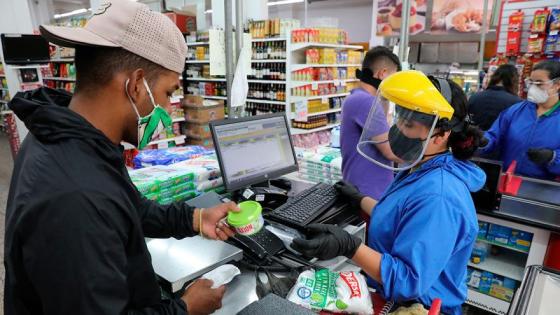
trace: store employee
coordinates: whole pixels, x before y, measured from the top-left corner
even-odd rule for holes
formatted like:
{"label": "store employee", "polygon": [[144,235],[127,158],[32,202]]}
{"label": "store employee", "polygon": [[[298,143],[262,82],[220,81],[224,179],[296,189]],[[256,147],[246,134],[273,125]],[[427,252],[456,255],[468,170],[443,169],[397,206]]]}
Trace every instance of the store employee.
{"label": "store employee", "polygon": [[225,288],[211,289],[211,280],[199,280],[189,287],[181,298],[163,301],[144,238],[182,238],[199,234],[212,239],[227,239],[233,232],[219,222],[229,210],[237,211],[235,204],[226,204],[210,209],[194,209],[182,204],[162,206],[142,197],[131,182],[123,161],[121,141],[136,143],[140,149],[171,119],[162,106],[169,106],[169,97],[179,86],[179,75],[183,70],[187,48],[182,34],[170,20],[162,14],[150,11],[147,6],[128,0],[115,0],[101,5],[85,28],[41,27],[41,34],[52,43],[76,48],[75,60],[77,71],[75,95],[46,88],[17,94],[9,106],[25,124],[29,132],[16,159],[6,212],[5,263],[6,272],[4,305],[6,315],[29,314],[208,314],[220,307]]}
{"label": "store employee", "polygon": [[451,81],[440,79],[429,79],[418,71],[404,71],[393,74],[380,84],[378,101],[372,110],[390,100],[396,103],[395,123],[391,126],[388,137],[370,137],[368,131],[376,127],[366,123],[358,149],[371,163],[390,168],[383,161],[367,155],[363,147],[374,145],[379,142],[388,141],[393,152],[406,162],[393,169],[401,171],[379,201],[353,193],[352,195],[365,211],[371,212],[368,246],[362,245],[360,239],[333,225],[318,224],[310,226],[306,239],[294,239],[293,248],[309,256],[328,259],[341,255],[350,258],[368,274],[370,284],[377,288],[384,298],[398,303],[415,301],[429,307],[435,298],[442,299],[442,311],[446,314],[459,314],[467,295],[465,279],[468,261],[478,232],[476,212],[470,193],[479,190],[484,184],[486,178],[484,172],[468,160],[479,146],[483,132],[467,123],[467,99],[461,88]]}
{"label": "store employee", "polygon": [[527,100],[516,104],[501,113],[490,129],[486,132],[485,137],[489,140],[487,145],[481,150],[483,154],[498,152],[500,160],[504,163],[504,169],[508,168],[513,160],[517,161],[516,174],[548,180],[560,179],[560,62],[556,61],[542,61],[534,66],[529,78],[525,81],[528,91]]}

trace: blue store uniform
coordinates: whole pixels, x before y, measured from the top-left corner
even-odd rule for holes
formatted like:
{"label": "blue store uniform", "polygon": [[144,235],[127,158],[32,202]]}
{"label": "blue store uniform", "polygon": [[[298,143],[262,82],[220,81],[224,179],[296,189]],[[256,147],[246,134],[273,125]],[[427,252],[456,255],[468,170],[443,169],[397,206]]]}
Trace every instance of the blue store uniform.
{"label": "blue store uniform", "polygon": [[[537,104],[528,101],[524,101],[514,105],[501,113],[490,129],[486,132],[485,136],[489,141],[488,145],[481,150],[482,154],[488,154],[498,150],[500,159],[504,165],[504,169],[508,168],[513,160],[517,161],[516,173],[524,176],[533,177],[550,180],[554,179],[560,175],[560,101],[555,107],[539,117],[537,117]],[[539,165],[528,159],[527,151],[529,148],[546,148],[554,150],[555,153],[552,161],[546,165]]]}
{"label": "blue store uniform", "polygon": [[461,314],[461,306],[467,297],[466,274],[467,265],[478,231],[476,211],[470,193],[482,188],[486,179],[485,173],[472,162],[455,159],[451,154],[447,153],[433,158],[412,172],[400,172],[373,210],[370,223],[368,246],[382,254],[380,273],[383,285],[379,284],[372,279],[368,279],[370,284],[378,289],[386,300],[403,301],[417,300],[428,307],[436,297],[442,300],[442,311],[449,314]]}

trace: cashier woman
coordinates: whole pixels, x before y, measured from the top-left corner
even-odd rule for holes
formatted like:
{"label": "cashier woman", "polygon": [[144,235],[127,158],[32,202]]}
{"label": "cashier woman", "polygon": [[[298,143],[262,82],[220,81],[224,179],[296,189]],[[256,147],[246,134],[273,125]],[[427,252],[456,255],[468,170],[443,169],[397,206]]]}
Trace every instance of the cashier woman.
{"label": "cashier woman", "polygon": [[[316,224],[309,227],[305,239],[294,239],[293,247],[306,255],[326,259],[342,255],[350,258],[367,273],[370,285],[376,288],[385,299],[398,303],[421,302],[427,309],[436,297],[443,301],[442,311],[447,314],[459,314],[467,293],[465,280],[467,263],[478,231],[477,217],[470,193],[479,190],[485,182],[485,173],[468,160],[477,149],[482,138],[482,133],[468,123],[466,112],[467,99],[459,86],[448,80],[428,78],[420,72],[410,70],[393,74],[384,80],[379,87],[379,96],[371,111],[382,109],[385,102],[391,101],[396,104],[394,124],[390,128],[388,135],[377,135],[370,121],[366,122],[357,150],[366,158],[376,165],[399,171],[394,181],[379,200],[363,196],[349,184],[341,191],[354,202],[359,203],[363,211],[371,213],[368,245],[361,244],[360,239],[333,225]],[[368,147],[381,142],[388,142],[393,152],[405,162],[394,167],[367,155]]]}
{"label": "cashier woman", "polygon": [[502,112],[485,135],[489,143],[481,150],[483,154],[498,152],[500,159],[504,164],[506,170],[513,161],[517,162],[515,173],[526,176],[549,180],[560,179],[560,102],[559,98],[560,84],[560,62],[554,61],[544,61],[535,65],[529,77],[524,81],[528,91],[527,100],[514,105]]}

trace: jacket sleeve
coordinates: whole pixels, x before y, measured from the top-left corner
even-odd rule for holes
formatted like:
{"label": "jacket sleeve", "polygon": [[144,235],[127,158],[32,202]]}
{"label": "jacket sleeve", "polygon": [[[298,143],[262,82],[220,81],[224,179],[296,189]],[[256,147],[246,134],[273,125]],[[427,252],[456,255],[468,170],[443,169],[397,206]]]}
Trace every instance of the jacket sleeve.
{"label": "jacket sleeve", "polygon": [[485,137],[489,142],[485,147],[480,149],[481,154],[489,154],[497,150],[501,150],[501,145],[504,140],[504,134],[510,126],[510,122],[511,118],[510,109],[502,111],[498,117],[494,122],[489,130],[485,132]]}
{"label": "jacket sleeve", "polygon": [[402,301],[413,300],[423,295],[435,282],[447,264],[461,237],[461,227],[466,226],[462,222],[462,215],[453,210],[453,205],[440,195],[428,194],[415,201],[411,201],[404,213],[401,221],[396,228],[396,238],[391,252],[382,254],[380,270],[384,296],[387,300]]}
{"label": "jacket sleeve", "polygon": [[168,205],[161,205],[140,195],[140,204],[137,210],[139,215],[144,233],[146,237],[155,238],[166,238],[173,237],[177,239],[181,239],[189,236],[193,236],[196,234],[193,229],[193,216],[194,208],[189,206],[184,203],[175,203]]}
{"label": "jacket sleeve", "polygon": [[126,231],[129,224],[124,216],[118,215],[118,209],[103,209],[99,202],[100,196],[75,192],[55,196],[50,200],[40,205],[41,209],[36,213],[42,218],[29,222],[42,222],[33,227],[33,235],[22,235],[22,253],[25,271],[33,286],[35,294],[39,295],[43,313],[52,315],[69,314],[95,315],[100,314],[171,314],[182,315],[186,314],[186,309],[181,301],[173,300],[162,301],[158,304],[145,309],[129,310],[129,289],[127,281],[127,259],[125,245],[128,238]]}

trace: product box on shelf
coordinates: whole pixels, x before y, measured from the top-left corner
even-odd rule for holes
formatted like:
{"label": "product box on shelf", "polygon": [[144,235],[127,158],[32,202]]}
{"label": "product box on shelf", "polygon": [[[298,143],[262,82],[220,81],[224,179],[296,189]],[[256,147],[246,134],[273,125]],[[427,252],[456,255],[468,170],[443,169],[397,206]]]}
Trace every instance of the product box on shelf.
{"label": "product box on shelf", "polygon": [[489,250],[489,246],[487,243],[477,242],[473,245],[473,249],[471,255],[471,261],[476,264],[483,262],[486,258],[488,254]]}
{"label": "product box on shelf", "polygon": [[487,237],[488,240],[507,245],[509,244],[509,239],[511,235],[512,229],[508,227],[498,225],[494,224],[490,224],[488,232]]}
{"label": "product box on shelf", "polygon": [[186,133],[188,137],[203,138],[210,138],[211,136],[210,128],[208,123],[202,123],[202,124],[194,122],[190,122],[186,124]]}
{"label": "product box on shelf", "polygon": [[200,96],[188,95],[184,99],[183,105],[185,110],[185,117],[188,122],[193,122],[201,124],[203,123],[207,123],[211,121],[223,119],[225,117],[224,106],[224,102],[221,100],[206,100]]}
{"label": "product box on shelf", "polygon": [[492,284],[489,292],[488,293],[492,296],[509,302],[510,301],[512,300],[514,292],[514,288],[508,287],[506,287],[504,283],[505,283],[506,279],[511,281],[512,280],[498,275],[493,275]]}
{"label": "product box on shelf", "polygon": [[528,251],[530,248],[533,236],[533,235],[534,234],[523,231],[517,230],[512,230],[511,233],[509,240],[509,245],[522,250]]}
{"label": "product box on shelf", "polygon": [[491,272],[483,271],[480,278],[480,283],[478,289],[481,293],[489,294],[489,293],[491,289],[494,276]]}
{"label": "product box on shelf", "polygon": [[[468,279],[467,285],[475,289],[478,289],[480,286],[482,274],[480,271],[468,268],[470,269],[467,270],[471,270],[470,275],[470,276]],[[467,275],[469,275],[469,272],[467,272]]]}
{"label": "product box on shelf", "polygon": [[479,228],[478,235],[477,237],[480,239],[486,239],[488,230],[489,223],[481,221],[479,221],[478,224]]}

